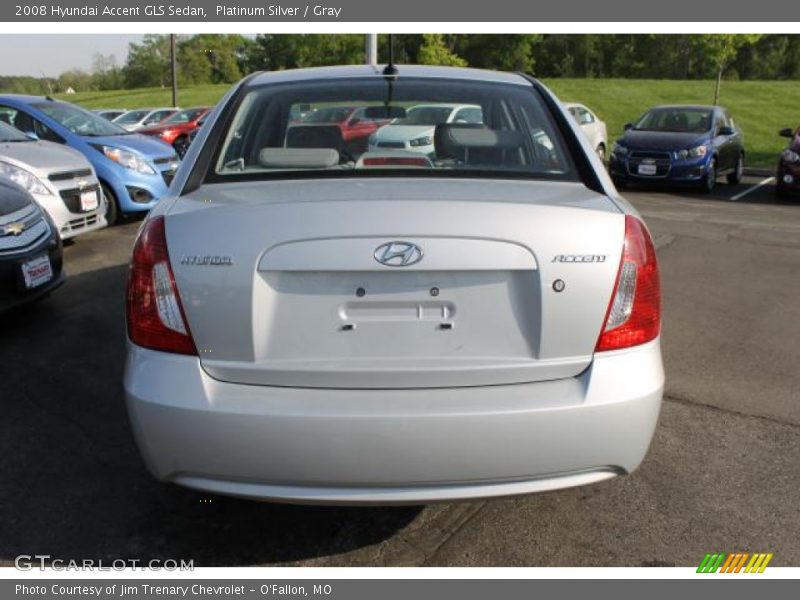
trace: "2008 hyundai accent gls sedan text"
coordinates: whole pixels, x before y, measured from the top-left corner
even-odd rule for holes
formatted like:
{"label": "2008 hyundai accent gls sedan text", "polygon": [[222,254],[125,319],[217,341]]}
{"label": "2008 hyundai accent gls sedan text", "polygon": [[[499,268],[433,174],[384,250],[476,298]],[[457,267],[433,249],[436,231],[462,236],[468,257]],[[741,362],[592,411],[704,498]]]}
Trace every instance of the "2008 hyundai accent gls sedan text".
{"label": "2008 hyundai accent gls sedan text", "polygon": [[[660,290],[654,245],[644,223],[617,193],[578,126],[544,85],[523,75],[465,69],[363,66],[286,71],[249,76],[227,95],[192,145],[167,197],[147,217],[135,242],[127,292],[128,351],[124,386],[135,437],[149,470],[159,479],[210,492],[299,503],[413,503],[529,493],[591,483],[633,471],[645,456],[657,421],[664,385],[660,346]],[[480,106],[481,123],[442,122],[435,126],[433,155],[380,147],[358,155],[348,149],[337,125],[293,123],[297,107],[364,106],[365,118],[387,123],[404,118],[406,107],[435,104]]]}

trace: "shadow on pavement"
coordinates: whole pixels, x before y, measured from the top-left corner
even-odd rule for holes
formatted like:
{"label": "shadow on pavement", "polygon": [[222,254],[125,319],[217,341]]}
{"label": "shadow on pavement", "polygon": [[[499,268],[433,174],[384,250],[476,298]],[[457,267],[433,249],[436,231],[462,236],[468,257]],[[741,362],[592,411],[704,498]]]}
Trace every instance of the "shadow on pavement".
{"label": "shadow on pavement", "polygon": [[49,554],[52,559],[193,559],[196,566],[237,565],[291,561],[339,553],[385,540],[416,518],[421,508],[315,508],[274,505],[200,494],[152,480],[141,462],[130,433],[121,386],[125,341],[123,295],[126,266],[120,265],[73,276],[46,301],[0,316],[0,469],[0,561],[12,561],[20,554]]}

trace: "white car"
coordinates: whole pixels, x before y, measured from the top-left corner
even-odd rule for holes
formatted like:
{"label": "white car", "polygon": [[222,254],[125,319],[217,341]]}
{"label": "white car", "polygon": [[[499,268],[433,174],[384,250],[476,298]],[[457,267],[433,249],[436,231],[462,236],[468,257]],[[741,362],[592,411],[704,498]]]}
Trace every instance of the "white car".
{"label": "white car", "polygon": [[150,108],[130,110],[113,119],[112,122],[122,127],[127,131],[136,131],[143,128],[153,126],[158,124],[176,112],[178,108]]}
{"label": "white car", "polygon": [[0,123],[0,176],[10,179],[30,193],[49,215],[62,239],[67,239],[105,227],[105,199],[93,168],[83,154],[64,145],[36,139],[5,123]]}
{"label": "white car", "polygon": [[[592,483],[634,471],[645,455],[657,422],[664,381],[660,347],[660,288],[655,248],[644,222],[618,192],[573,120],[547,88],[526,75],[444,67],[401,66],[386,76],[371,65],[266,72],[245,79],[228,94],[191,146],[166,197],[148,214],[134,245],[126,293],[128,343],[124,386],[130,421],[143,458],[156,478],[208,492],[284,502],[361,504],[418,503],[530,493]],[[433,158],[399,148],[353,154],[337,125],[299,125],[291,121],[293,103],[362,105],[372,119],[400,113],[405,105],[447,103],[451,112],[479,100],[483,126],[444,120],[435,125]]]}
{"label": "white car", "polygon": [[576,120],[600,159],[605,160],[608,149],[607,130],[606,123],[598,118],[596,114],[583,104],[569,102],[564,104],[568,111]]}
{"label": "white car", "polygon": [[369,139],[368,146],[371,151],[384,150],[404,150],[428,155],[434,153],[434,133],[437,124],[448,123],[480,124],[484,121],[480,106],[469,104],[432,104],[417,105],[407,109],[405,117],[393,121],[377,130]]}

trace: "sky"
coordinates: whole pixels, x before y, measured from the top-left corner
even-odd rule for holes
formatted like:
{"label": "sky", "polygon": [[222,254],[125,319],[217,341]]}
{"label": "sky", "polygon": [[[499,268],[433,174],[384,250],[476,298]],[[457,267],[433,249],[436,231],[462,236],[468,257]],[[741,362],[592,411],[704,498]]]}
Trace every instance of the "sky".
{"label": "sky", "polygon": [[33,34],[18,35],[14,34],[0,34],[0,56],[7,58],[0,62],[0,75],[27,75],[37,77],[45,76],[54,77],[67,70],[74,68],[90,71],[95,53],[100,53],[104,55],[115,54],[118,65],[122,66],[127,56],[127,50],[129,42],[140,42],[144,35],[139,34],[43,34],[39,35]]}

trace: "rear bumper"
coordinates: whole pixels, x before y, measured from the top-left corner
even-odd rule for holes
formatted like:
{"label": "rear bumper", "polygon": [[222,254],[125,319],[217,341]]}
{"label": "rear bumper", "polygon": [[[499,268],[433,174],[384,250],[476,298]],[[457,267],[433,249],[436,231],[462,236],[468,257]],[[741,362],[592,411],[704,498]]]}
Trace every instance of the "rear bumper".
{"label": "rear bumper", "polygon": [[202,369],[197,358],[165,354],[129,345],[124,383],[127,403],[135,437],[147,466],[156,478],[206,491],[258,499],[303,503],[386,504],[440,501],[521,494],[586,484],[633,471],[644,457],[654,431],[660,407],[664,377],[658,340],[642,347],[597,355],[590,368],[578,377],[530,384],[438,389],[386,390],[345,390],[271,387],[225,383],[210,378]]}

